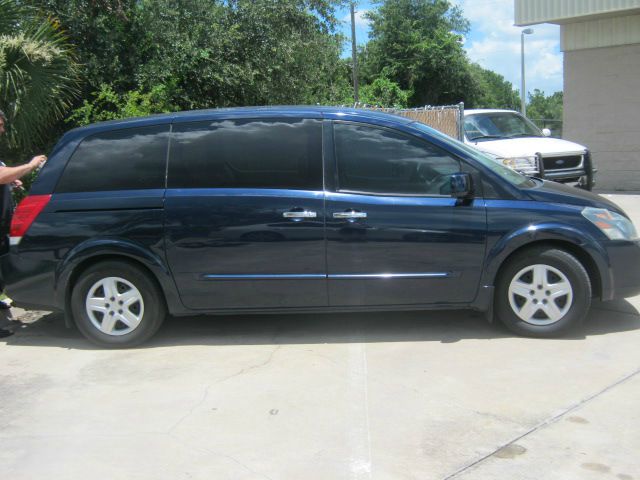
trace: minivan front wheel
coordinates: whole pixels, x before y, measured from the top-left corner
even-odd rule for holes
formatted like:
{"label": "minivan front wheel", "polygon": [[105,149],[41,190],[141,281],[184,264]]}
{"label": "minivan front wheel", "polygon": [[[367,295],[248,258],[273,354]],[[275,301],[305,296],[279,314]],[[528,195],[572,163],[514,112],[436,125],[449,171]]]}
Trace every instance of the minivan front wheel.
{"label": "minivan front wheel", "polygon": [[122,261],[107,261],[95,264],[83,272],[73,288],[71,299],[72,312],[79,330],[91,341],[101,346],[118,348],[135,346],[150,338],[159,328],[166,315],[166,310],[162,293],[154,281],[143,271],[130,262]]}
{"label": "minivan front wheel", "polygon": [[500,320],[511,330],[521,335],[540,337],[551,337],[560,335],[582,322],[588,311],[591,299],[591,285],[589,277],[583,265],[571,254],[562,250],[550,248],[533,248],[522,252],[513,257],[502,271],[497,283],[496,312]]}

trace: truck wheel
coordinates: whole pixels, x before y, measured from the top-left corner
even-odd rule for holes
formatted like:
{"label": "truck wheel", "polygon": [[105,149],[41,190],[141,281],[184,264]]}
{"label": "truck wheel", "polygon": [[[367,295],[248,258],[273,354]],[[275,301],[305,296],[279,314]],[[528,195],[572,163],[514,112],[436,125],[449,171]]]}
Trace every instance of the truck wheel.
{"label": "truck wheel", "polygon": [[520,335],[535,337],[552,337],[561,335],[570,329],[582,323],[588,311],[591,300],[591,285],[589,277],[584,267],[575,257],[566,251],[550,248],[534,248],[522,252],[513,257],[500,273],[497,284],[495,306],[498,317],[509,329]]}
{"label": "truck wheel", "polygon": [[578,188],[589,191],[593,191],[592,190],[594,186],[593,175],[586,175],[581,177],[580,176],[578,183]]}
{"label": "truck wheel", "polygon": [[165,302],[161,291],[153,279],[146,273],[132,263],[124,261],[106,261],[95,264],[83,272],[73,288],[71,302],[73,317],[79,329],[87,339],[100,346],[111,348],[124,348],[136,346],[147,340],[158,330],[166,315]]}

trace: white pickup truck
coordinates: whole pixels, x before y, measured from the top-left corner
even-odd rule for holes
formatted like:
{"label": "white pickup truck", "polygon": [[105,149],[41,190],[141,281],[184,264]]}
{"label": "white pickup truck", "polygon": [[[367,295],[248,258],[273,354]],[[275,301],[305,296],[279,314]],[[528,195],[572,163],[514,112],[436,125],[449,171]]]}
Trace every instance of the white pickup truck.
{"label": "white pickup truck", "polygon": [[465,142],[495,158],[496,161],[527,175],[565,183],[576,182],[579,187],[589,190],[593,188],[595,171],[588,148],[579,144],[556,138],[550,138],[551,132],[547,129],[541,130],[529,120],[516,111],[503,110],[479,109],[477,110],[465,110],[464,119]]}

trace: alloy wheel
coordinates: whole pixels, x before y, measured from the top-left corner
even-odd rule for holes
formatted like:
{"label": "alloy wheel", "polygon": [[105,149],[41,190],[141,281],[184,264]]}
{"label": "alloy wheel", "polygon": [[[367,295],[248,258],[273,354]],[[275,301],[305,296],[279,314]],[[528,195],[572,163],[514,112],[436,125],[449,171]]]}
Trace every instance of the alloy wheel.
{"label": "alloy wheel", "polygon": [[144,303],[141,293],[131,282],[119,277],[106,277],[96,282],[89,288],[85,304],[86,312],[92,324],[102,333],[114,336],[126,335],[136,329],[141,323],[144,313]]}
{"label": "alloy wheel", "polygon": [[556,323],[564,317],[572,306],[573,298],[573,289],[566,275],[556,268],[542,264],[534,264],[521,269],[513,278],[508,289],[509,303],[515,314],[523,321],[533,325],[541,326]]}

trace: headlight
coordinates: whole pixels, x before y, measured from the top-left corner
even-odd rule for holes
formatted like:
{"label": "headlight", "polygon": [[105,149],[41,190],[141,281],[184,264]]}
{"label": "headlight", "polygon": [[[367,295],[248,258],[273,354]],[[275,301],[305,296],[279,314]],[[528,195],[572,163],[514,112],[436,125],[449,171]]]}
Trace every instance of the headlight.
{"label": "headlight", "polygon": [[633,224],[630,220],[623,216],[605,209],[587,207],[582,210],[582,215],[596,226],[611,240],[632,240],[637,238],[637,233]]}
{"label": "headlight", "polygon": [[535,156],[529,157],[513,157],[505,158],[501,159],[502,164],[512,169],[525,173],[537,173],[538,168],[537,164],[537,160]]}

